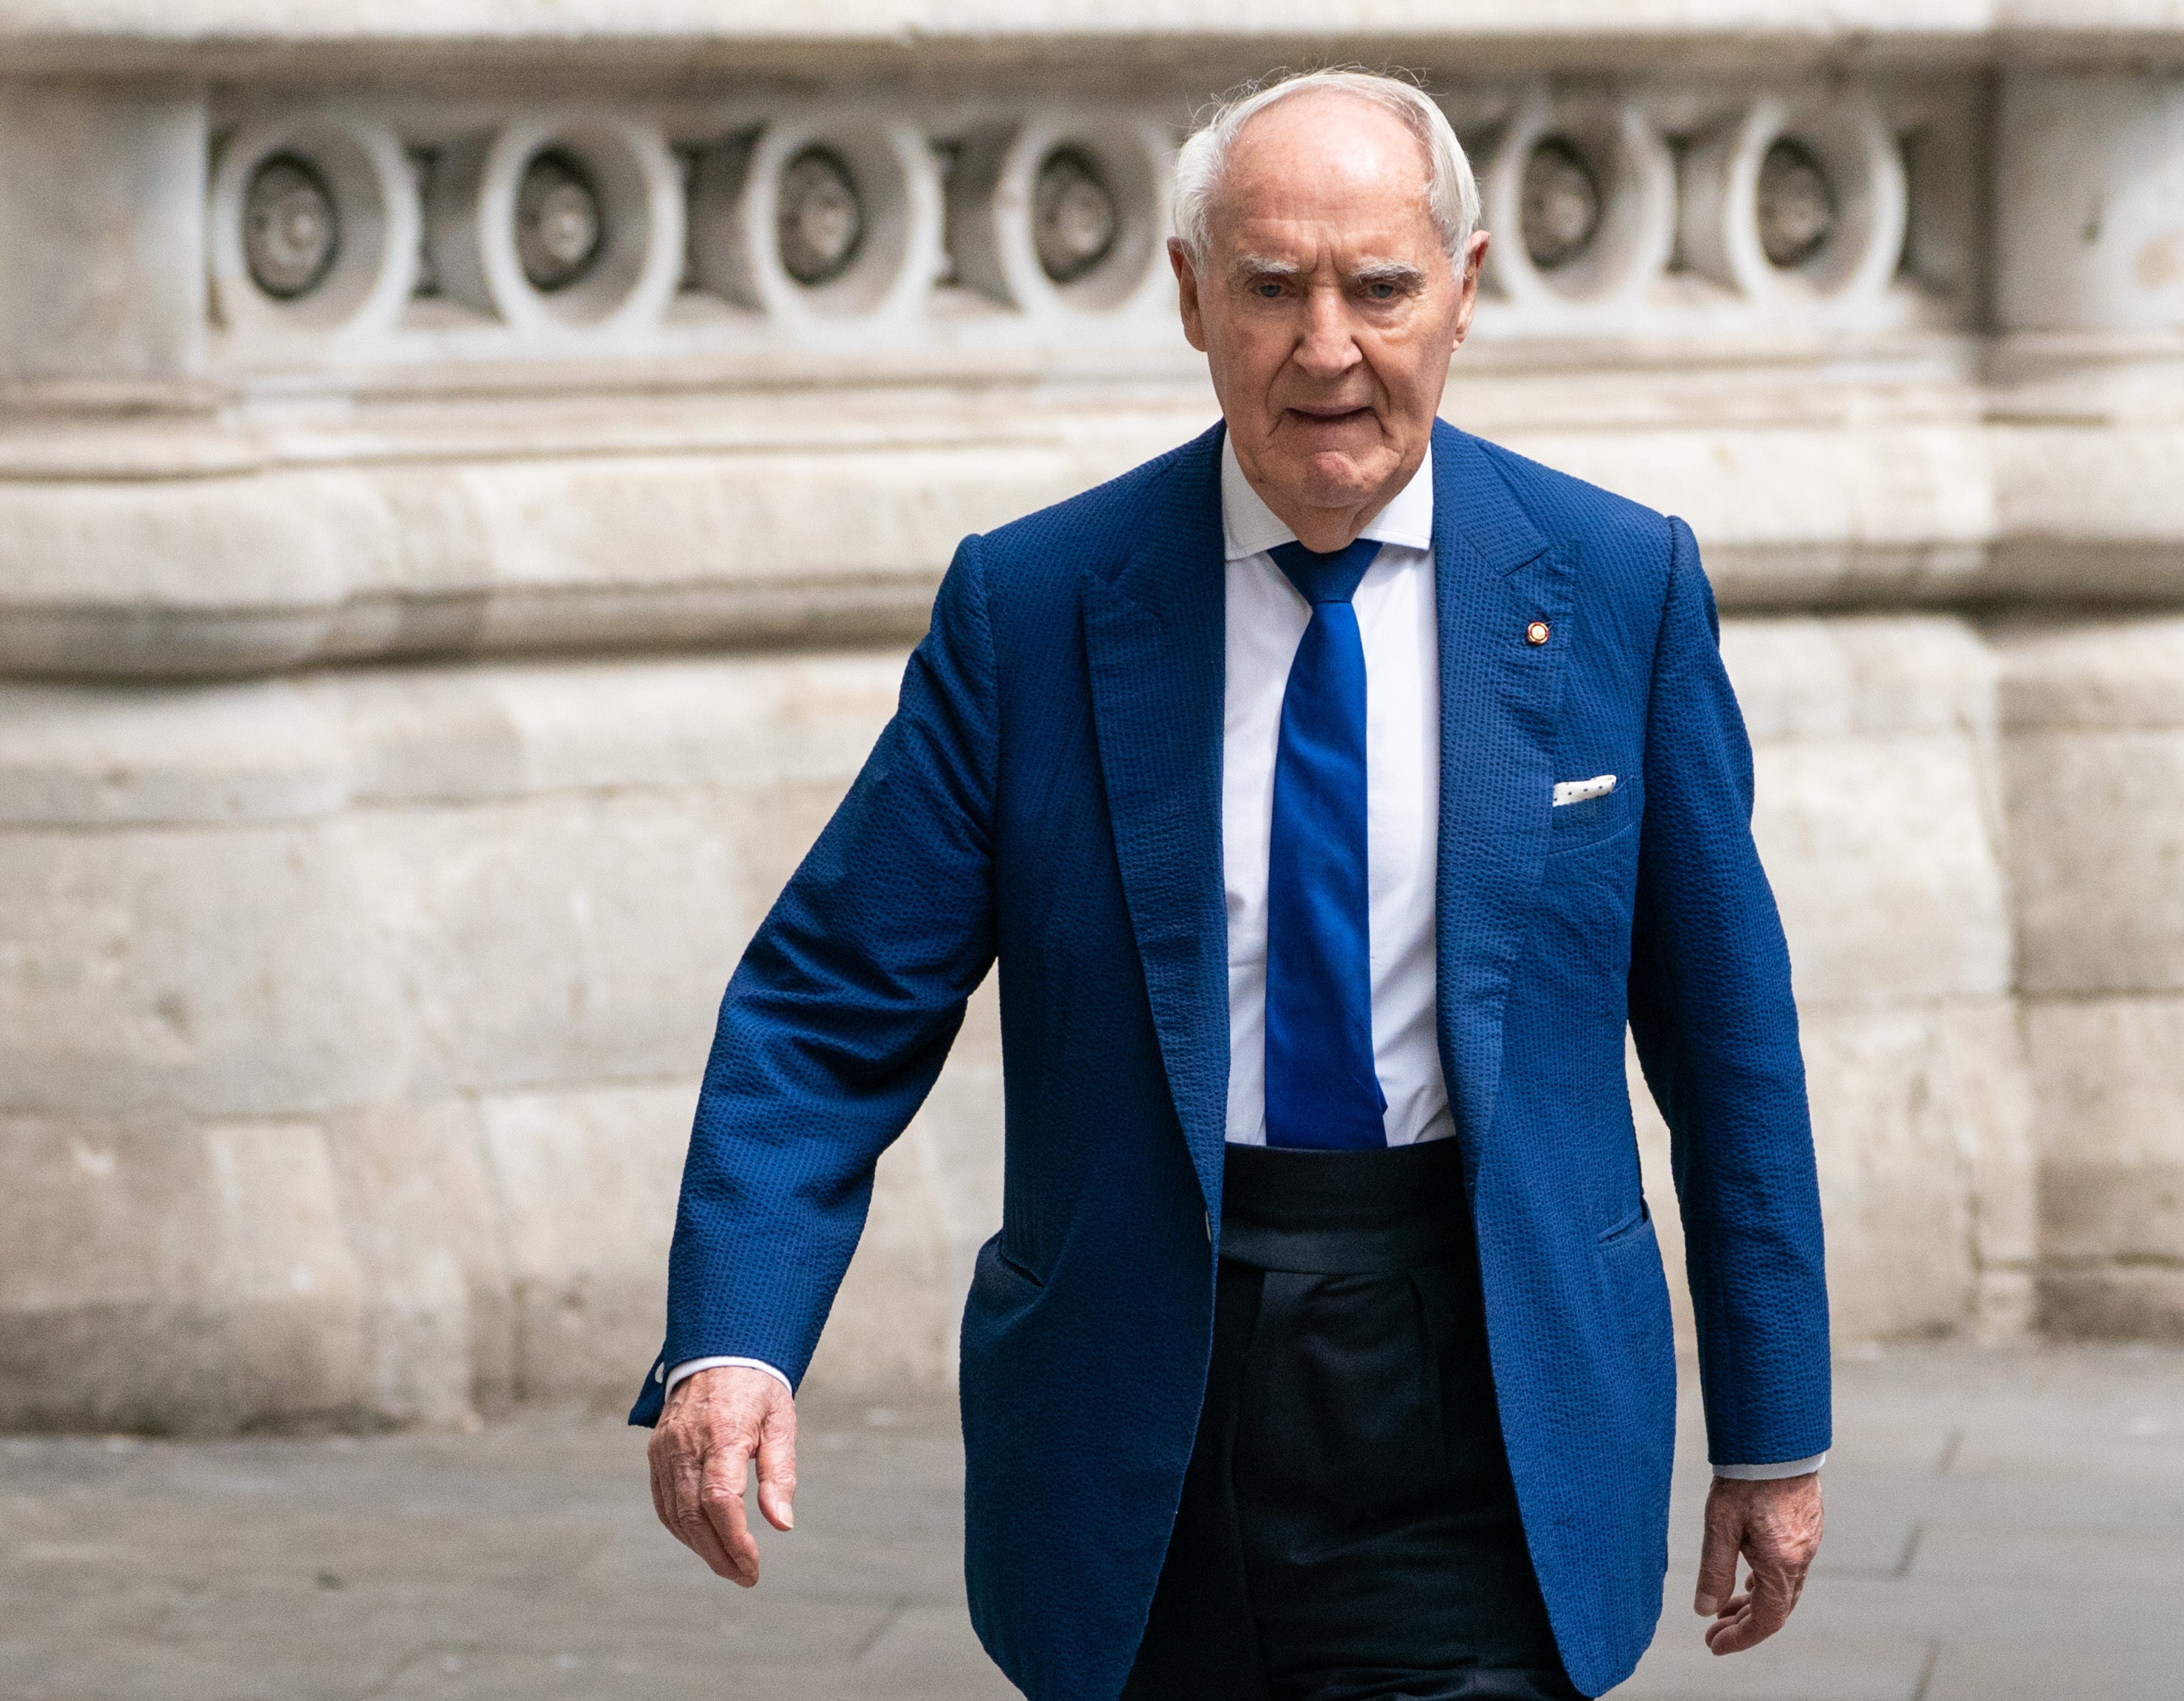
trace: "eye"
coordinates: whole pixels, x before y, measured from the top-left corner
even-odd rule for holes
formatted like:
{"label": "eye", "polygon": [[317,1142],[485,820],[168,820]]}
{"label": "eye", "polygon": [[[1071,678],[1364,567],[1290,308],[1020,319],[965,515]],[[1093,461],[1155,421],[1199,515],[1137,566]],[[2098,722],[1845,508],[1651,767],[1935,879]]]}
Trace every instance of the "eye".
{"label": "eye", "polygon": [[1278,280],[1262,280],[1254,286],[1254,292],[1261,299],[1272,300],[1279,298],[1284,293],[1284,287]]}
{"label": "eye", "polygon": [[1399,293],[1398,287],[1390,282],[1381,280],[1368,284],[1367,292],[1370,298],[1378,301],[1389,301],[1396,298]]}

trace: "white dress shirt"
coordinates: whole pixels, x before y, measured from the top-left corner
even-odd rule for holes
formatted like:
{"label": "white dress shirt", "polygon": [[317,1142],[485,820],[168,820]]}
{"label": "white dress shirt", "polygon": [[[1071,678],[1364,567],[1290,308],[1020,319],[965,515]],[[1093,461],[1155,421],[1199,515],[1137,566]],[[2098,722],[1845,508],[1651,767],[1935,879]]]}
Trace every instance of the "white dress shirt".
{"label": "white dress shirt", "polygon": [[[1436,1037],[1435,884],[1440,775],[1438,645],[1432,535],[1432,463],[1429,452],[1415,475],[1361,533],[1382,544],[1351,599],[1363,648],[1367,680],[1367,790],[1370,974],[1374,1065],[1387,1105],[1383,1126],[1390,1146],[1447,1137],[1454,1132]],[[1251,487],[1224,437],[1221,477],[1227,597],[1222,831],[1227,913],[1231,1049],[1226,1133],[1231,1142],[1265,1144],[1265,1010],[1269,848],[1281,710],[1291,666],[1312,609],[1272,559],[1271,549],[1295,538]]]}
{"label": "white dress shirt", "polygon": [[[1436,1039],[1436,884],[1440,767],[1438,629],[1434,555],[1431,450],[1416,473],[1361,533],[1382,544],[1352,596],[1367,672],[1367,780],[1369,941],[1374,1067],[1387,1104],[1383,1125],[1390,1146],[1450,1137],[1455,1132]],[[1231,1039],[1226,1135],[1234,1143],[1265,1144],[1265,1010],[1268,856],[1281,706],[1294,655],[1310,620],[1310,606],[1272,560],[1271,549],[1295,538],[1250,485],[1224,436],[1221,487],[1226,580],[1225,679],[1222,814]],[[1819,1469],[1826,1456],[1769,1465],[1716,1465],[1716,1475],[1756,1479],[1788,1477]],[[743,1364],[788,1380],[776,1367],[754,1359],[722,1357],[688,1360],[665,1375],[668,1389],[697,1369]]]}

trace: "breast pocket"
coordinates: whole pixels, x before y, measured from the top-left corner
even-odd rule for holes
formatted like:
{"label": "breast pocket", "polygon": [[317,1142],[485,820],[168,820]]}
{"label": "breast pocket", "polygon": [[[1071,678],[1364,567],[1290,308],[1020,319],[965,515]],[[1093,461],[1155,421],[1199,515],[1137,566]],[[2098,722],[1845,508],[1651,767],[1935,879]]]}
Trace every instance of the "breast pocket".
{"label": "breast pocket", "polygon": [[1604,794],[1551,805],[1550,856],[1580,849],[1610,838],[1636,821],[1641,789],[1635,778],[1623,778]]}

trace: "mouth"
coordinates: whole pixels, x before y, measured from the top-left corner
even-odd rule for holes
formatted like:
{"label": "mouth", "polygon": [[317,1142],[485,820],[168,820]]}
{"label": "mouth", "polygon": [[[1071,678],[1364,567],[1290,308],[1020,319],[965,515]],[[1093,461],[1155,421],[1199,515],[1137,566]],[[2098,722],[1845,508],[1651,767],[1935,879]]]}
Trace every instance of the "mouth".
{"label": "mouth", "polygon": [[1376,415],[1370,407],[1362,406],[1352,408],[1325,408],[1291,407],[1285,410],[1292,419],[1309,428],[1326,428],[1377,423]]}

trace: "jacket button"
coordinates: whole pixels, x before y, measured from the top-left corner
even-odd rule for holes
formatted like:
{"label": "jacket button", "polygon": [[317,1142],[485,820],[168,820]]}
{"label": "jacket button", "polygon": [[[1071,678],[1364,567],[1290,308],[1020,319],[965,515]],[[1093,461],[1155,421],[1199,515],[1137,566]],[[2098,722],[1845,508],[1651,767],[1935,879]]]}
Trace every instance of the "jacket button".
{"label": "jacket button", "polygon": [[1545,645],[1549,640],[1552,633],[1549,625],[1544,621],[1535,620],[1528,624],[1525,633],[1526,643],[1533,646]]}

